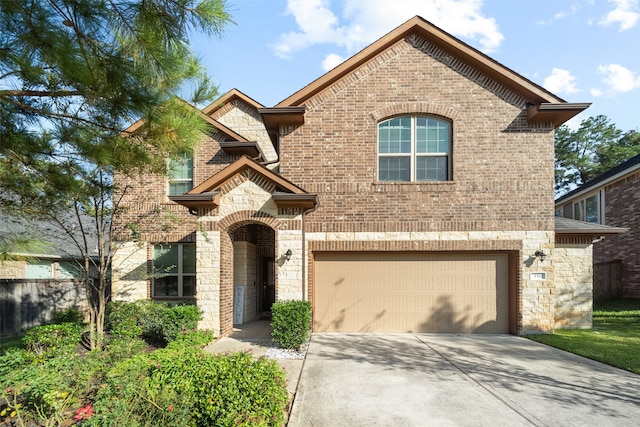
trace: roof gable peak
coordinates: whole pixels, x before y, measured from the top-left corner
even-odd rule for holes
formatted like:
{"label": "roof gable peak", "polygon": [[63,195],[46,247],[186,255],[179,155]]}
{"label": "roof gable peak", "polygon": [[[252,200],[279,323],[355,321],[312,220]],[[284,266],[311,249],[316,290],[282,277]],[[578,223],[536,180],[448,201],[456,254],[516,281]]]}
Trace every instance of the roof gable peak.
{"label": "roof gable peak", "polygon": [[284,107],[301,106],[311,98],[400,41],[414,35],[421,37],[453,56],[483,72],[502,84],[520,94],[530,103],[536,105],[548,103],[557,104],[566,104],[564,100],[494,60],[485,54],[453,36],[419,16],[415,16],[410,19],[308,85],[277,104],[276,108]]}
{"label": "roof gable peak", "polygon": [[235,100],[239,100],[248,105],[256,109],[263,108],[264,106],[237,89],[234,88],[229,91],[221,96],[216,100],[206,107],[202,109],[202,112],[207,115],[211,115],[215,112],[229,103]]}

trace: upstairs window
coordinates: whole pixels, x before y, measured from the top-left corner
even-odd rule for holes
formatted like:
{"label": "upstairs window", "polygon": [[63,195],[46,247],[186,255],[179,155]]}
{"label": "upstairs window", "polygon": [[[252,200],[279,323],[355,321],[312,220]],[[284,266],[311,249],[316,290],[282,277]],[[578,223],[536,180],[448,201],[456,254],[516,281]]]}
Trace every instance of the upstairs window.
{"label": "upstairs window", "polygon": [[599,194],[595,194],[593,195],[573,203],[573,219],[597,224],[602,223],[601,218],[601,206]]}
{"label": "upstairs window", "polygon": [[169,195],[172,196],[185,194],[193,188],[193,156],[190,154],[185,152],[180,154],[177,158],[169,160],[168,173],[169,171]]}
{"label": "upstairs window", "polygon": [[449,122],[431,117],[421,116],[405,116],[388,119],[378,124],[378,181],[446,181],[451,179],[451,126]]}

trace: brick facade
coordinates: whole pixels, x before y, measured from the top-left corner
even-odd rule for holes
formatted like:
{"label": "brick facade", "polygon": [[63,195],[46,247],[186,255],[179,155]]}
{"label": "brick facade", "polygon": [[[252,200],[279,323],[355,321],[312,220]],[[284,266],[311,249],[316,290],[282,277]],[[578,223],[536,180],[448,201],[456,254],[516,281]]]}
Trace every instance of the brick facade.
{"label": "brick facade", "polygon": [[[275,130],[261,120],[260,106],[244,96],[222,96],[229,101],[202,111],[249,141],[258,141],[270,171],[277,171],[278,179],[258,167],[241,167],[230,176],[225,172],[241,162],[220,148],[228,137],[221,131],[204,137],[194,154],[194,185],[216,183],[202,192],[216,191],[215,205],[190,209],[168,200],[166,177],[149,175],[133,179],[123,199],[128,209],[119,221],[122,244],[117,260],[124,268],[114,280],[114,290],[138,297],[150,297],[150,281],[144,279],[144,266],[149,270],[154,242],[196,242],[197,303],[205,314],[200,326],[227,335],[233,328],[234,287],[244,287],[246,320],[259,316],[268,294],[259,289],[265,284],[266,264],[273,263],[276,300],[312,299],[314,282],[314,251],[360,251],[487,252],[509,254],[509,284],[514,288],[510,313],[518,333],[551,331],[558,323],[553,261],[554,251],[553,187],[553,119],[533,121],[528,114],[531,98],[561,102],[533,84],[520,85],[485,71],[496,63],[477,67],[457,57],[419,32],[406,34],[330,81],[304,98],[304,122],[283,121]],[[382,120],[398,115],[433,115],[452,123],[451,180],[440,182],[380,182],[377,178],[377,124]],[[291,196],[317,195],[317,205],[277,204],[275,195],[289,192]],[[541,263],[533,255],[538,249],[550,253],[549,261]],[[545,280],[531,280],[534,272],[545,272]],[[144,243],[130,243],[134,236]],[[126,178],[115,177],[121,186]]]}
{"label": "brick facade", "polygon": [[609,236],[594,246],[594,263],[598,264],[619,261],[623,264],[620,278],[622,286],[622,296],[629,297],[640,297],[640,172],[636,172],[624,179],[606,186],[604,191],[605,207],[605,218],[606,224],[611,226],[629,228],[628,232],[613,236]]}

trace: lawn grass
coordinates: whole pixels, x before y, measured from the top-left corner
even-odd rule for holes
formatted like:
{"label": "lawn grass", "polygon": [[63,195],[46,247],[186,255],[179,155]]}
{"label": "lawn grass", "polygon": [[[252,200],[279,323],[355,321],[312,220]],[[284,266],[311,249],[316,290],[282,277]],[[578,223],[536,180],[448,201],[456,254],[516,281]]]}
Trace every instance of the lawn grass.
{"label": "lawn grass", "polygon": [[542,343],[626,370],[640,374],[640,299],[619,299],[594,304],[593,327],[589,329],[557,329],[554,334],[544,335],[531,335],[527,337],[533,340]]}

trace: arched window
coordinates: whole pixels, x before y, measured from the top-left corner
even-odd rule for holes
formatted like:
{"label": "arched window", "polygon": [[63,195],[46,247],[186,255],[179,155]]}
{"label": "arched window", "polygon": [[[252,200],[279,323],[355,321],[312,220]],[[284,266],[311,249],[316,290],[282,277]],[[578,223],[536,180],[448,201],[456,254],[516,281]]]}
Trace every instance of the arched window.
{"label": "arched window", "polygon": [[386,120],[378,124],[378,181],[446,181],[451,179],[451,125],[448,121],[426,116],[401,116]]}

